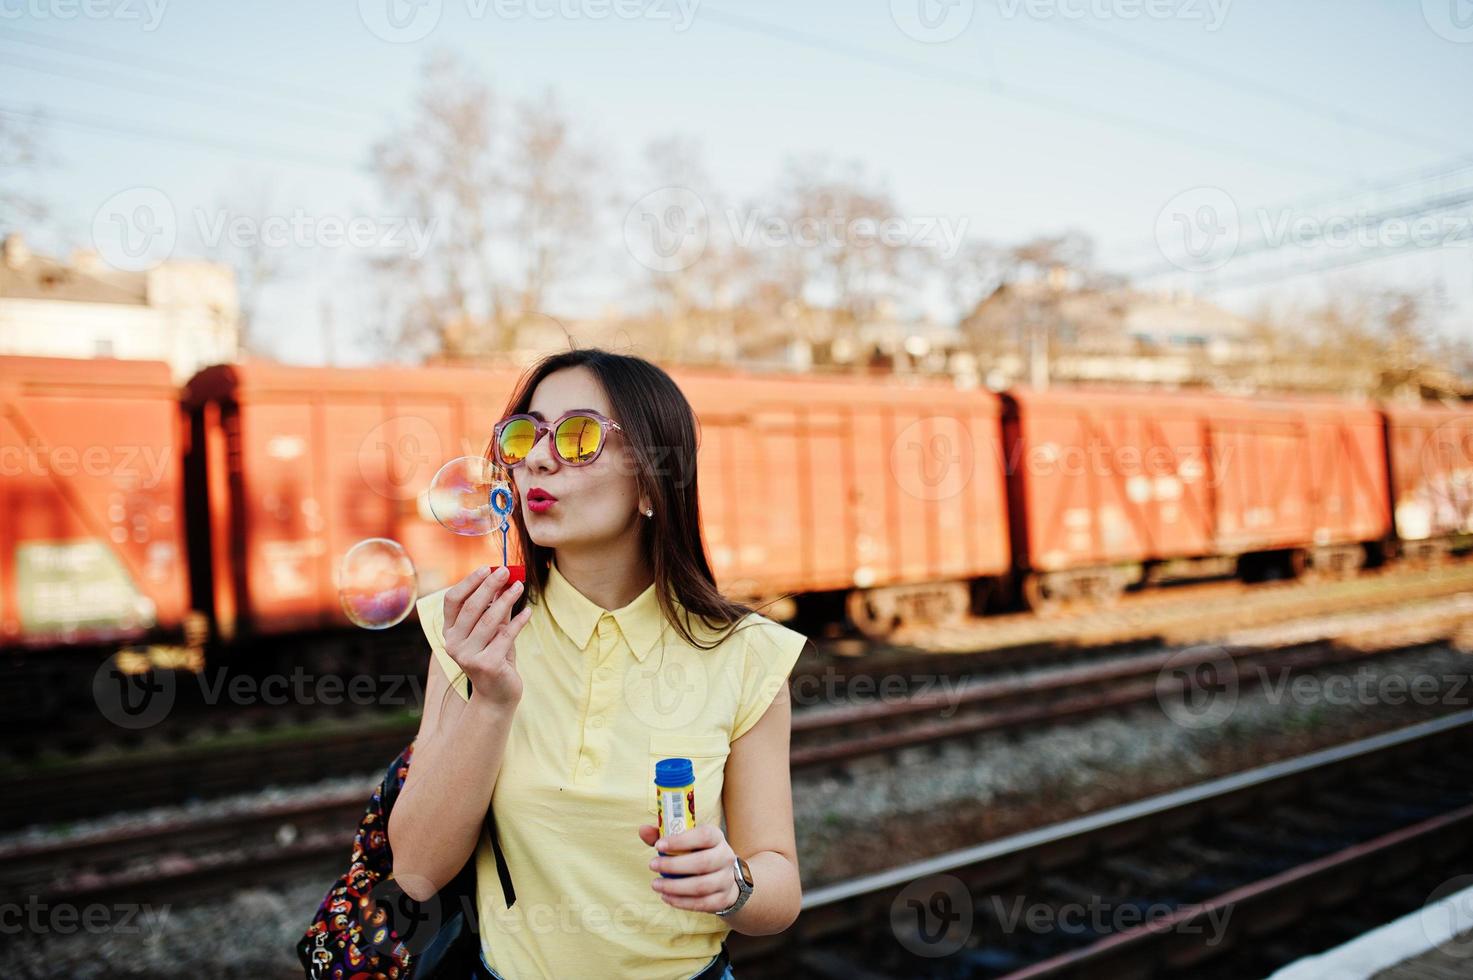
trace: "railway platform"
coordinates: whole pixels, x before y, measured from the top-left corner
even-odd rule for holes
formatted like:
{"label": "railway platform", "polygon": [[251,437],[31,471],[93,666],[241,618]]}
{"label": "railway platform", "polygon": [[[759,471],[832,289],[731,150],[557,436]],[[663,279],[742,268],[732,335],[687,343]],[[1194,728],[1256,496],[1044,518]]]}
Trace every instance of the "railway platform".
{"label": "railway platform", "polygon": [[1473,976],[1473,876],[1461,882],[1466,885],[1416,910],[1330,950],[1298,960],[1273,973],[1268,980],[1451,980]]}

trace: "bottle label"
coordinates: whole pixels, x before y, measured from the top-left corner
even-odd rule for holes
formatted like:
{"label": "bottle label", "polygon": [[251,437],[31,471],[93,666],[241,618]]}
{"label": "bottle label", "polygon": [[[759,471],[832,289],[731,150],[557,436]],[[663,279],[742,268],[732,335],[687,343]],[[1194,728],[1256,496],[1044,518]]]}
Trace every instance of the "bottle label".
{"label": "bottle label", "polygon": [[[658,818],[658,829],[660,836],[670,836],[691,828],[695,826],[694,803],[694,784],[678,788],[666,787],[659,787],[660,804]],[[685,875],[674,875],[662,872],[660,876],[668,878],[687,876]],[[664,856],[665,852],[659,852]]]}
{"label": "bottle label", "polygon": [[673,788],[660,787],[660,798],[659,829],[662,836],[679,833],[694,826],[693,797],[694,787],[692,786]]}

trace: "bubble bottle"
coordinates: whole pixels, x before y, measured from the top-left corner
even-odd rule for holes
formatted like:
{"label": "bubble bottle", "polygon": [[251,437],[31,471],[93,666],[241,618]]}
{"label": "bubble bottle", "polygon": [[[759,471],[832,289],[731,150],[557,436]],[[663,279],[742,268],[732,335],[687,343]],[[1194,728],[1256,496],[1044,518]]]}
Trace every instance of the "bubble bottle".
{"label": "bubble bottle", "polygon": [[[656,763],[654,780],[659,796],[658,829],[660,836],[672,836],[695,826],[694,781],[693,765],[689,758],[665,758]],[[661,873],[662,877],[671,878],[687,877],[687,875]]]}

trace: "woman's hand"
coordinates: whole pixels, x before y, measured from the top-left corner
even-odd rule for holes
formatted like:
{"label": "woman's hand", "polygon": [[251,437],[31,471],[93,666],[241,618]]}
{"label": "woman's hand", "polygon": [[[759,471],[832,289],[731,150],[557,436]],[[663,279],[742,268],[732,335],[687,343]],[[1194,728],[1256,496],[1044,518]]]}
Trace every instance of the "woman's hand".
{"label": "woman's hand", "polygon": [[734,869],[736,855],[718,825],[699,824],[675,835],[660,837],[657,826],[645,825],[638,827],[641,840],[666,856],[657,853],[649,865],[651,871],[691,876],[682,878],[655,877],[650,886],[669,906],[694,911],[715,912],[729,907],[739,895]]}
{"label": "woman's hand", "polygon": [[503,588],[509,575],[504,567],[491,571],[483,565],[447,591],[444,597],[444,638],[446,651],[472,682],[472,698],[503,706],[518,704],[522,693],[522,681],[515,668],[515,638],[530,617],[530,605],[510,621],[506,617],[524,587],[517,581],[509,588]]}

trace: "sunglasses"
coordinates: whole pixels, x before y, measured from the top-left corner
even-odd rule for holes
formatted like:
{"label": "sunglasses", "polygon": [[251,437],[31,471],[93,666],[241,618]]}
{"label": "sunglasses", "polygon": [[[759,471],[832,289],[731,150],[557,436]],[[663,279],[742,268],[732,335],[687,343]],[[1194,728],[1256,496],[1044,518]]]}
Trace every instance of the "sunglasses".
{"label": "sunglasses", "polygon": [[595,411],[583,409],[571,411],[548,423],[528,414],[511,415],[497,423],[494,430],[493,447],[496,463],[508,469],[521,465],[525,461],[544,432],[552,431],[554,450],[563,463],[575,466],[589,465],[598,458],[604,448],[609,430],[624,431],[618,423]]}

